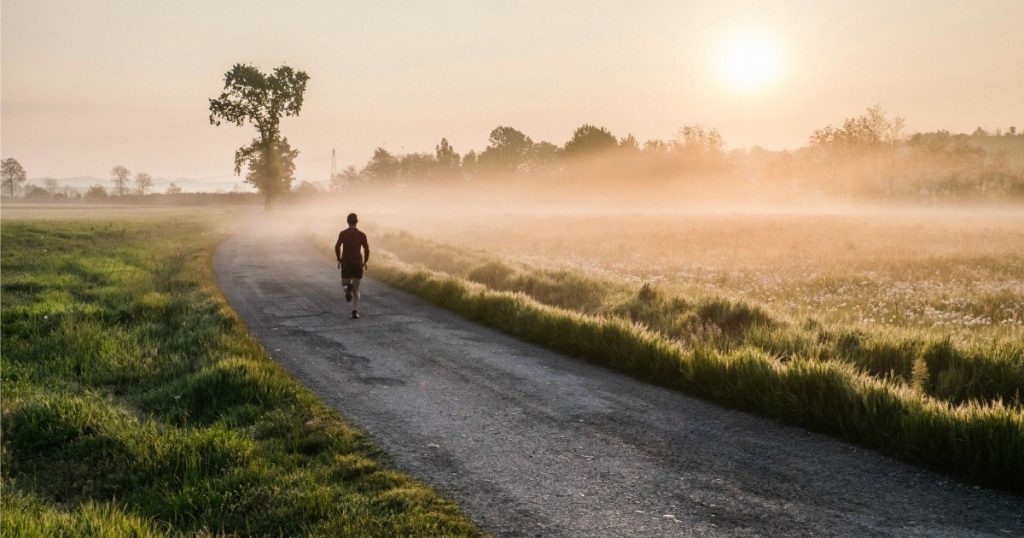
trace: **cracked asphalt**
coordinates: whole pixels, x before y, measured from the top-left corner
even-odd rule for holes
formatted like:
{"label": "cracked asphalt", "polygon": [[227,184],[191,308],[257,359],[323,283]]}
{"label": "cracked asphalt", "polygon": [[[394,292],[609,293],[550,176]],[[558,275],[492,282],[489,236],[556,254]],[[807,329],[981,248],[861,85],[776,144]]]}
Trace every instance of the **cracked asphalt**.
{"label": "cracked asphalt", "polygon": [[670,390],[658,388],[506,336],[368,278],[364,280],[360,320],[351,320],[332,258],[309,242],[299,227],[255,225],[223,242],[214,254],[214,269],[225,296],[271,355],[328,404],[365,431],[388,455],[391,465],[430,484],[455,501],[488,533],[506,536],[1024,536],[1024,498],[963,483],[830,438],[715,405]]}

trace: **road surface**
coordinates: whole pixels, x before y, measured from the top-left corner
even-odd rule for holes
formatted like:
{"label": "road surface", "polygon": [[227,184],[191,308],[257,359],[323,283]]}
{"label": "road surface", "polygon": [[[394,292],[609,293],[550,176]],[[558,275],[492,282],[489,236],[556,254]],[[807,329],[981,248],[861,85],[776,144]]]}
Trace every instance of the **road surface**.
{"label": "road surface", "polygon": [[1024,498],[964,484],[833,439],[728,409],[632,379],[503,335],[370,279],[363,281],[362,320],[351,320],[331,255],[315,248],[300,229],[284,226],[274,229],[253,227],[221,243],[214,256],[215,272],[226,297],[272,356],[321,398],[370,435],[389,455],[392,465],[432,485],[454,500],[485,530],[499,536],[1002,536],[1024,536]]}

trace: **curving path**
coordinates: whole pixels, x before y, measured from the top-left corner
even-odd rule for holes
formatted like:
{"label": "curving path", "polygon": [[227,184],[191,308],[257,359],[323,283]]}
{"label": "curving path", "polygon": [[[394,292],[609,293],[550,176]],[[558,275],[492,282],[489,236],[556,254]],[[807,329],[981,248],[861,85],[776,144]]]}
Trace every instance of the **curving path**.
{"label": "curving path", "polygon": [[214,255],[215,272],[226,297],[271,354],[328,404],[368,432],[399,468],[434,486],[459,503],[482,528],[498,536],[1024,536],[1024,498],[967,485],[823,436],[735,411],[643,383],[508,337],[369,279],[363,282],[362,320],[351,320],[330,254],[318,251],[296,227],[252,228],[223,242]]}

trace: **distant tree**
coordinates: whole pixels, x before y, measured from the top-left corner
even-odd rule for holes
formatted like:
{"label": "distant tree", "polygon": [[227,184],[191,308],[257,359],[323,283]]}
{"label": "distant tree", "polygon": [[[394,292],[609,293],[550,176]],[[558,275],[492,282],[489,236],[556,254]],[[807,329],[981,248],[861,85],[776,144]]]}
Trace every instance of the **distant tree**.
{"label": "distant tree", "polygon": [[572,137],[565,145],[565,153],[570,156],[578,156],[598,153],[615,148],[618,144],[617,140],[614,135],[605,128],[587,124],[585,124],[576,129]]}
{"label": "distant tree", "polygon": [[620,148],[627,151],[634,152],[639,150],[639,143],[635,136],[630,134],[625,137],[620,139],[618,144]]}
{"label": "distant tree", "polygon": [[491,131],[489,138],[489,145],[479,156],[478,161],[480,167],[496,173],[513,173],[519,171],[533,149],[533,141],[523,133],[511,127],[500,126]]}
{"label": "distant tree", "polygon": [[906,144],[907,154],[905,159],[912,164],[910,180],[914,191],[931,195],[949,195],[983,191],[989,188],[1004,188],[1012,184],[1012,178],[1008,183],[1005,177],[999,177],[1005,164],[998,152],[990,154],[977,144],[971,142],[971,136],[964,134],[952,134],[948,131],[943,130],[929,133],[916,133],[909,138]]}
{"label": "distant tree", "polygon": [[153,181],[151,176],[147,173],[143,172],[136,173],[135,180],[137,193],[140,195],[145,195],[149,189],[153,186]]}
{"label": "distant tree", "polygon": [[43,181],[43,187],[47,192],[51,200],[55,198],[60,189],[59,180],[52,178],[45,178]]}
{"label": "distant tree", "polygon": [[685,158],[700,160],[717,160],[724,156],[724,140],[716,129],[707,129],[700,125],[687,125],[680,128],[671,144],[671,151]]}
{"label": "distant tree", "polygon": [[409,179],[419,179],[428,178],[434,175],[438,168],[438,164],[434,156],[426,153],[411,153],[400,156],[398,164],[399,174],[402,178]]}
{"label": "distant tree", "polygon": [[46,189],[33,184],[25,184],[25,198],[32,200],[45,200],[50,198],[50,193]]}
{"label": "distant tree", "polygon": [[84,196],[85,200],[89,200],[106,199],[108,196],[107,190],[103,186],[98,184],[94,184],[88,188]]}
{"label": "distant tree", "polygon": [[111,180],[114,184],[114,193],[118,196],[122,196],[126,194],[128,190],[128,184],[130,177],[130,171],[125,167],[121,165],[117,165],[111,171]]}
{"label": "distant tree", "polygon": [[986,130],[979,126],[972,134],[971,136],[978,137],[984,137],[989,136],[989,134]]}
{"label": "distant tree", "polygon": [[883,149],[898,141],[901,136],[904,123],[903,118],[897,117],[890,120],[884,111],[878,104],[869,108],[866,114],[846,119],[841,128],[836,128],[830,125],[813,133],[810,138],[810,144],[812,148],[819,148],[832,151],[839,150],[860,152],[866,150]]}
{"label": "distant tree", "polygon": [[2,169],[2,185],[8,188],[12,198],[14,195],[15,189],[20,183],[24,183],[27,179],[25,170],[19,162],[13,158],[8,158],[3,160],[0,166]]}
{"label": "distant tree", "polygon": [[442,138],[434,148],[434,160],[436,164],[436,174],[443,178],[451,178],[460,174],[460,166],[462,162],[455,150],[446,138]]}
{"label": "distant tree", "polygon": [[435,148],[435,160],[442,166],[450,168],[457,168],[460,164],[460,158],[449,143],[446,138],[442,138],[440,142]]}
{"label": "distant tree", "polygon": [[218,126],[223,121],[241,126],[247,122],[255,126],[259,136],[248,145],[238,149],[235,154],[235,173],[240,176],[243,166],[248,167],[247,181],[263,193],[268,206],[279,195],[290,190],[294,169],[294,159],[298,154],[280,134],[280,121],[283,116],[297,116],[301,110],[304,93],[309,77],[305,72],[294,70],[286,65],[275,68],[272,74],[268,75],[251,65],[236,64],[225,75],[225,88],[217,99],[210,99],[210,123]]}
{"label": "distant tree", "polygon": [[478,154],[473,150],[469,150],[462,158],[461,166],[464,173],[470,176],[476,175],[478,168]]}
{"label": "distant tree", "polygon": [[355,184],[361,177],[359,172],[356,167],[349,165],[341,172],[332,176],[329,187],[330,192],[338,192],[347,187]]}
{"label": "distant tree", "polygon": [[646,153],[653,156],[664,155],[668,154],[670,150],[670,145],[662,140],[653,139],[645,142],[643,150]]}
{"label": "distant tree", "polygon": [[81,198],[81,194],[76,188],[66,185],[61,188],[61,192],[66,199],[77,199]]}
{"label": "distant tree", "polygon": [[1008,134],[1011,136],[1016,136],[1017,132],[1017,128],[1014,126],[1010,126],[1008,130]]}
{"label": "distant tree", "polygon": [[296,194],[309,195],[314,195],[322,193],[324,190],[322,185],[318,182],[301,181],[295,189]]}
{"label": "distant tree", "polygon": [[535,172],[544,170],[549,171],[556,171],[558,162],[562,159],[563,150],[555,144],[546,141],[542,141],[533,145],[530,152],[525,166],[528,171]]}
{"label": "distant tree", "polygon": [[901,143],[905,141],[904,128],[905,130],[905,118],[897,116],[891,119],[886,126],[886,129],[882,132],[884,133],[883,140],[890,149],[893,150]]}
{"label": "distant tree", "polygon": [[868,108],[866,114],[846,119],[839,129],[831,125],[815,131],[810,137],[809,146],[823,176],[830,177],[835,181],[838,176],[845,175],[848,182],[861,182],[866,178],[881,176],[890,193],[894,192],[894,184],[897,173],[895,158],[898,146],[904,141],[904,119],[900,117],[889,118],[879,104]]}
{"label": "distant tree", "polygon": [[388,183],[396,179],[400,171],[399,164],[399,160],[384,148],[378,146],[362,173],[372,181]]}
{"label": "distant tree", "polygon": [[946,170],[963,169],[976,169],[983,163],[986,157],[985,149],[970,143],[966,135],[953,135],[946,131],[938,131],[931,133],[916,133],[908,139],[908,147],[918,156]]}
{"label": "distant tree", "polygon": [[904,119],[900,117],[889,117],[878,104],[867,109],[865,114],[846,119],[840,129],[831,126],[815,131],[810,138],[809,151],[803,156],[807,176],[816,182],[850,192],[875,193],[887,192],[891,195],[895,194],[897,179],[906,175],[900,165],[903,161],[897,159],[898,149],[906,140],[904,133]]}
{"label": "distant tree", "polygon": [[173,181],[168,187],[166,191],[166,194],[174,195],[179,194],[183,191],[180,186],[176,185]]}

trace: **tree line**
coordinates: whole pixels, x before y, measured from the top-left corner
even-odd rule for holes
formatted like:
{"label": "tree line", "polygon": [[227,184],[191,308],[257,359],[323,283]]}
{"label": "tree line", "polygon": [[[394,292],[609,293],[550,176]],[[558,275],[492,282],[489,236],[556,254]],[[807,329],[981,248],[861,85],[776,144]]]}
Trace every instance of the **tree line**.
{"label": "tree line", "polygon": [[725,143],[719,131],[698,125],[683,126],[671,140],[649,140],[641,146],[633,134],[618,138],[606,128],[585,123],[575,130],[571,138],[561,146],[545,141],[537,142],[518,129],[507,126],[496,127],[489,133],[487,146],[482,151],[471,150],[462,155],[455,151],[446,138],[442,138],[431,153],[420,152],[401,154],[394,154],[379,146],[361,169],[351,165],[330,179],[329,190],[338,190],[361,184],[393,185],[406,183],[448,179],[467,180],[530,174],[557,175],[571,167],[587,165],[596,157],[609,166],[614,160],[627,161],[646,160],[664,165],[673,164],[695,170],[709,171],[718,169],[726,163]]}
{"label": "tree line", "polygon": [[[515,177],[541,176],[552,179],[581,176],[597,181],[608,175],[620,180],[659,182],[702,179],[723,182],[753,181],[768,186],[787,186],[795,190],[870,196],[954,197],[982,194],[1024,196],[1024,137],[1015,126],[989,133],[980,127],[970,134],[945,131],[904,133],[904,119],[888,115],[879,105],[861,114],[811,132],[806,146],[793,151],[768,151],[758,147],[728,151],[719,131],[698,125],[685,125],[669,140],[651,139],[642,144],[631,134],[619,138],[606,128],[584,123],[561,145],[535,140],[516,128],[501,125],[490,132],[486,148],[461,154],[443,137],[431,152],[395,154],[379,146],[362,167],[350,166],[323,183],[302,181],[292,188],[296,150],[287,147],[286,139],[275,139],[272,129],[268,143],[258,140],[238,151],[237,167],[247,166],[250,181],[272,199],[289,192],[305,195],[373,187],[397,187],[435,182],[469,183],[493,180],[515,181]],[[132,173],[120,164],[110,170],[110,189],[96,183],[83,192],[46,178],[41,186],[29,184],[20,189],[26,198],[40,200],[100,200],[125,195],[144,196],[152,193],[153,178],[145,172]],[[14,158],[3,160],[3,190],[10,197],[25,180],[25,171]],[[182,190],[172,182],[164,194],[179,194]],[[283,176],[275,188],[270,178],[274,172]],[[268,144],[272,151],[264,156],[258,150]]]}
{"label": "tree line", "polygon": [[[350,166],[332,177],[327,185],[302,181],[295,191],[306,194],[371,186],[399,186],[449,180],[472,182],[496,178],[513,182],[515,176],[541,175],[555,179],[592,179],[595,183],[604,178],[654,183],[670,181],[753,182],[765,186],[785,186],[797,190],[864,196],[945,196],[1004,193],[1024,197],[1024,138],[1014,126],[993,135],[980,129],[970,135],[945,131],[905,133],[903,118],[889,116],[880,106],[869,107],[865,113],[811,132],[806,145],[793,151],[769,151],[759,147],[727,151],[725,141],[716,129],[686,124],[669,140],[652,139],[640,144],[633,134],[617,137],[605,127],[583,124],[563,145],[535,141],[514,127],[500,126],[492,130],[483,151],[470,150],[461,156],[443,137],[431,153],[422,152],[394,154],[379,146],[363,167]],[[992,141],[996,138],[1013,143],[1004,148]]]}
{"label": "tree line", "polygon": [[[110,197],[143,196],[153,194],[152,188],[154,184],[152,176],[145,172],[137,172],[133,177],[130,171],[121,164],[111,168],[110,179],[112,186],[109,190],[101,184],[93,184],[83,193],[77,188],[67,185],[62,186],[58,180],[53,178],[43,178],[41,186],[27,182],[27,175],[23,166],[15,158],[9,158],[2,161],[2,187],[5,195],[13,198],[19,190],[25,199],[58,201],[67,200],[91,200],[106,199]],[[182,189],[172,181],[163,194],[173,195],[182,193]]]}

